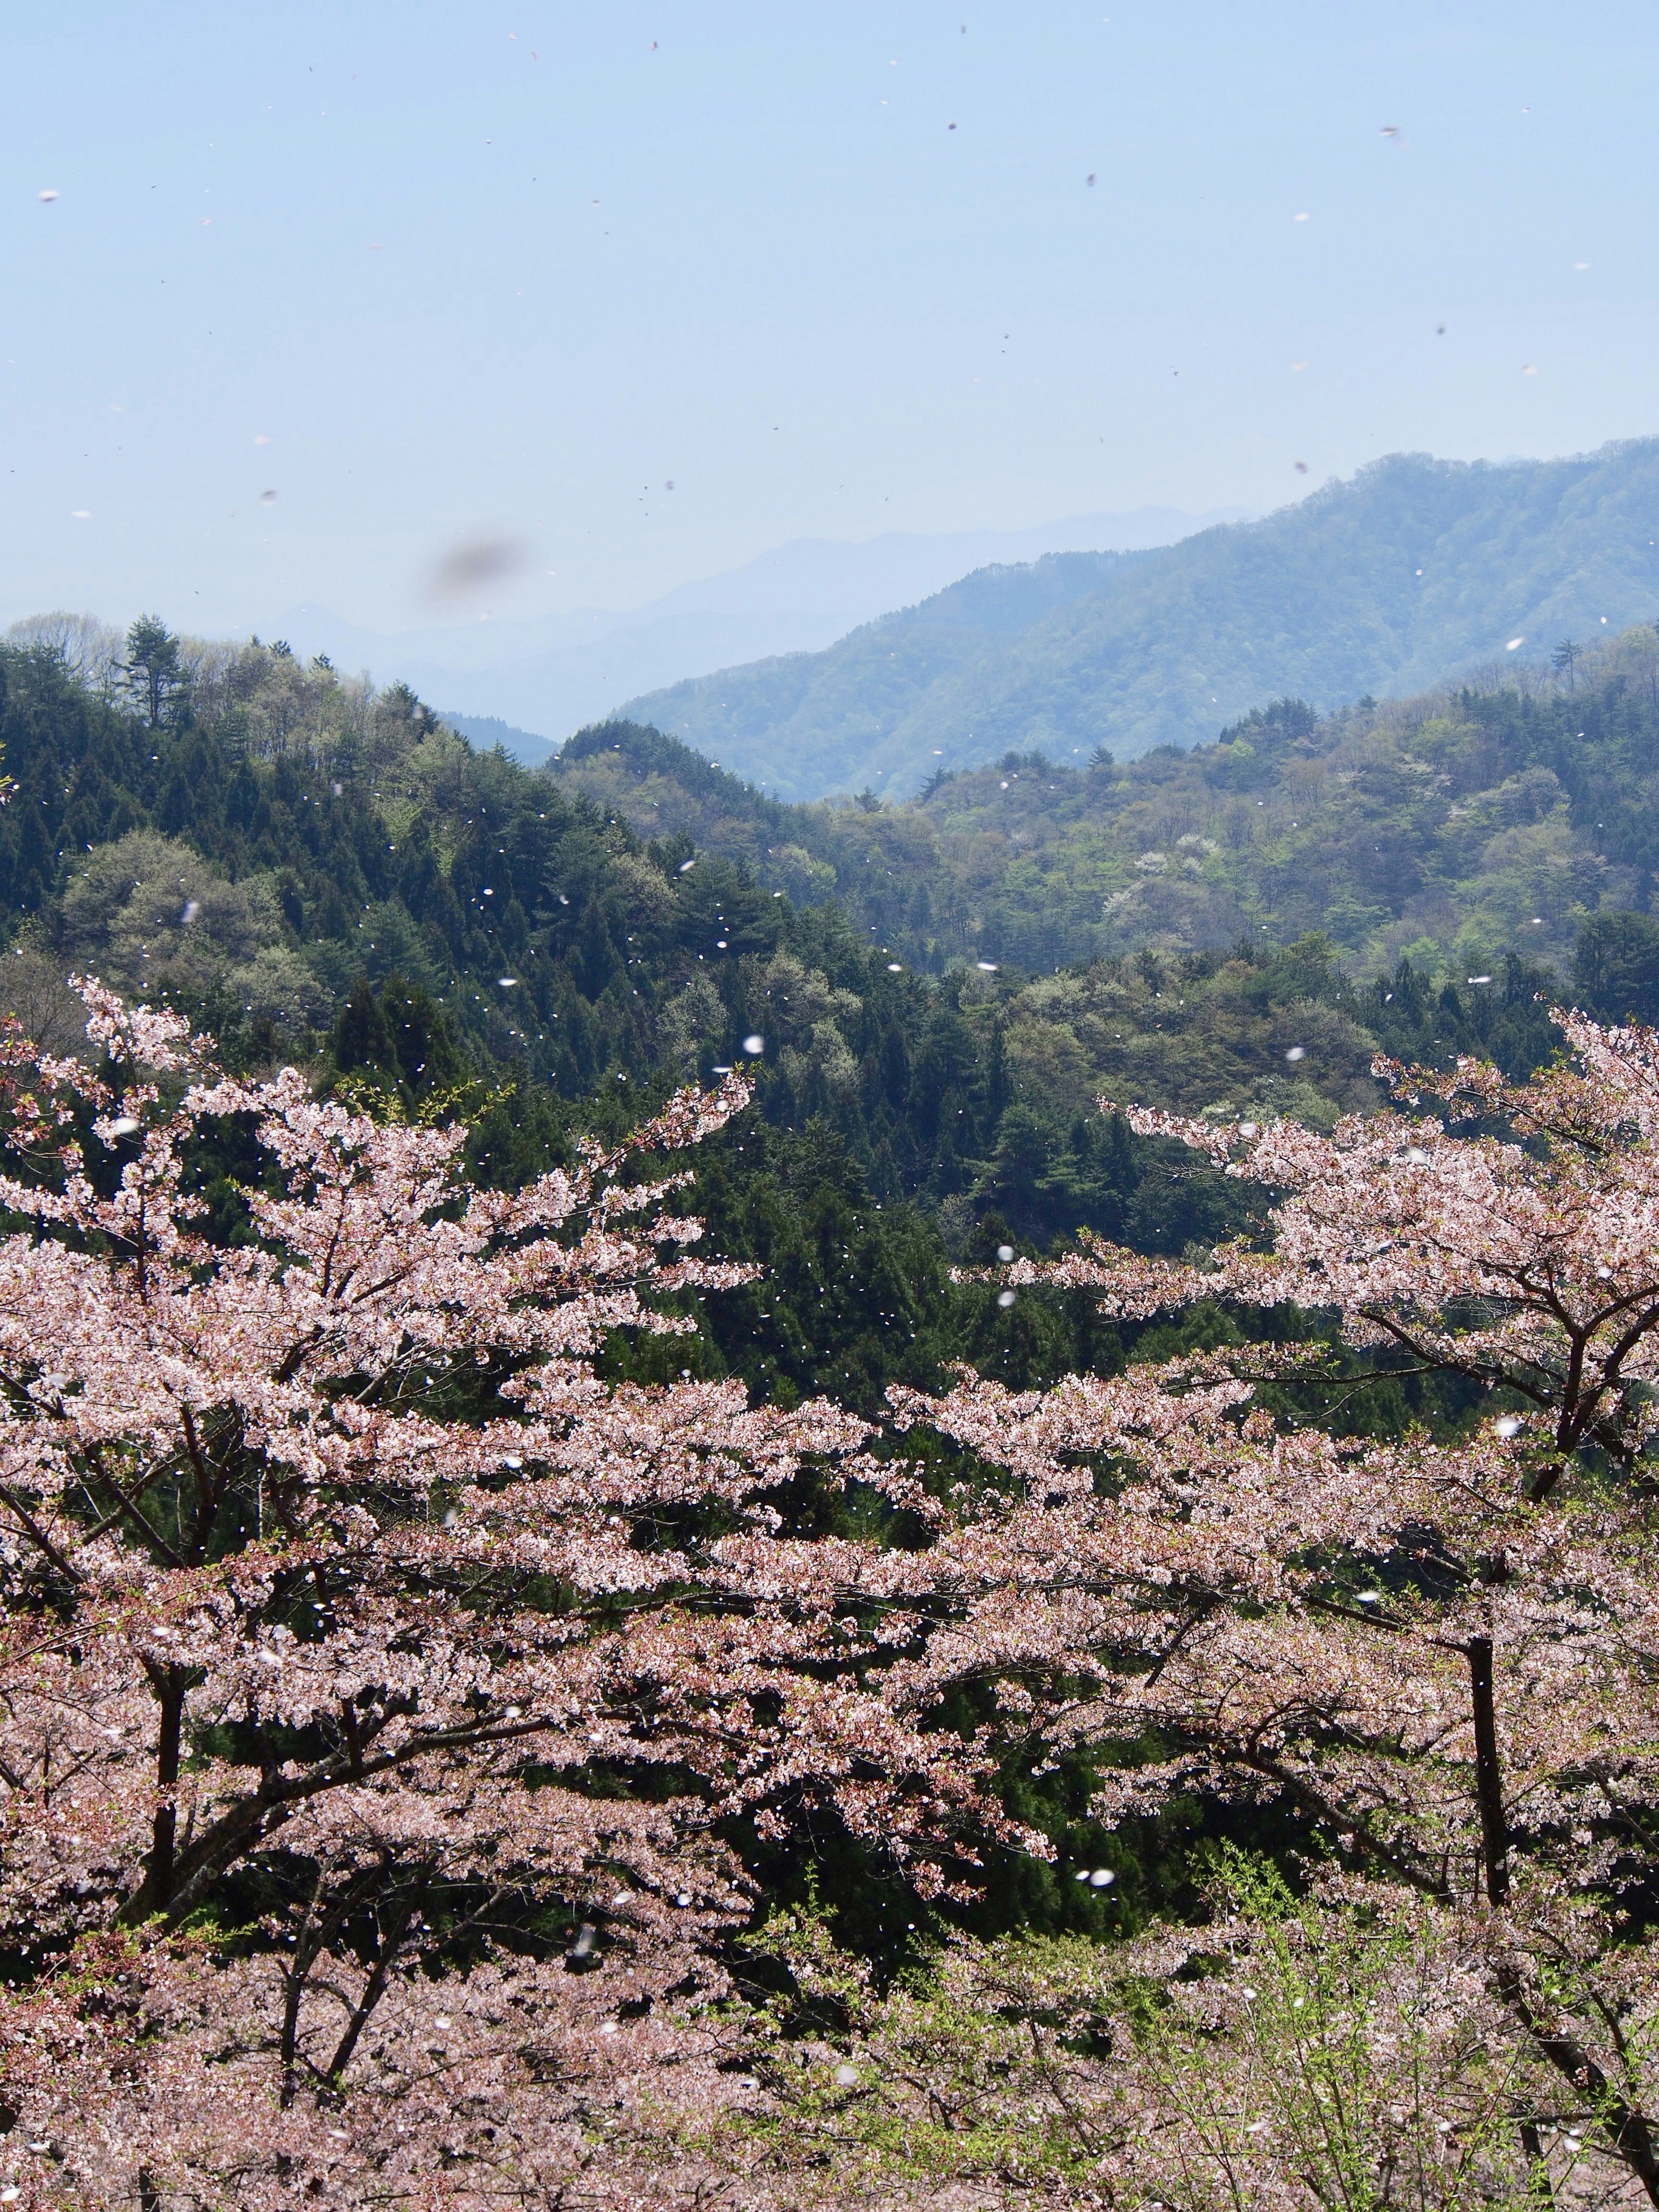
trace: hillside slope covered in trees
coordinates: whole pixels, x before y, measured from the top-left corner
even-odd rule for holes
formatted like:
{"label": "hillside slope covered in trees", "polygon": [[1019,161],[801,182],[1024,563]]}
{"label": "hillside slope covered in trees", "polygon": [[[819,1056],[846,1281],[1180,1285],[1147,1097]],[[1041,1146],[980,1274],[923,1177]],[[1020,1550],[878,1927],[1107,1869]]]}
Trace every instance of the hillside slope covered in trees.
{"label": "hillside slope covered in trees", "polygon": [[[796,1393],[831,1386],[860,1405],[963,1353],[1009,1379],[1059,1371],[1093,1331],[1087,1308],[1007,1310],[947,1277],[951,1256],[985,1255],[1006,1238],[1039,1250],[1084,1227],[1171,1253],[1237,1220],[1237,1192],[1092,1110],[1099,1093],[1198,1110],[1228,1104],[1322,1121],[1376,1095],[1366,1070],[1376,1046],[1430,1057],[1486,1046],[1520,1069],[1547,1048],[1534,967],[1510,963],[1499,988],[1445,988],[1425,974],[1357,989],[1324,944],[1154,946],[1067,975],[1031,974],[984,958],[974,878],[950,872],[938,823],[921,811],[780,808],[652,732],[592,732],[551,775],[471,749],[403,690],[378,695],[272,647],[187,647],[155,624],[112,675],[55,642],[0,650],[0,738],[16,789],[0,815],[0,888],[16,930],[0,975],[27,1030],[62,1050],[76,1048],[81,1017],[63,981],[74,968],[205,1023],[234,1065],[258,1069],[284,1057],[402,1115],[462,1111],[471,1121],[473,1170],[507,1182],[566,1154],[575,1128],[619,1129],[672,1085],[748,1060],[758,1086],[752,1119],[708,1148],[702,1200],[721,1249],[765,1262],[771,1283],[703,1312],[691,1365]],[[956,940],[919,927],[912,900],[928,885],[969,918]]]}
{"label": "hillside slope covered in trees", "polygon": [[1327,710],[1373,694],[1403,695],[1491,664],[1518,635],[1534,650],[1645,617],[1659,594],[1659,441],[1629,441],[1571,459],[1474,465],[1395,455],[1257,523],[1224,526],[1152,552],[1054,556],[1030,566],[987,569],[819,653],[756,662],[635,699],[622,713],[678,736],[726,767],[792,799],[870,786],[894,798],[915,793],[937,766],[970,768],[1009,749],[1070,757],[1103,744],[1124,759],[1164,744],[1193,745],[1273,696],[1293,693]]}
{"label": "hillside slope covered in trees", "polygon": [[[378,694],[270,646],[186,649],[160,629],[118,683],[48,644],[0,651],[0,734],[18,789],[0,818],[0,893],[21,930],[8,973],[24,1000],[74,964],[191,1012],[251,1065],[281,1050],[396,1086],[409,1103],[468,1079],[510,1079],[556,1115],[730,1065],[760,1035],[762,1111],[775,1129],[833,1127],[876,1198],[920,1197],[959,1239],[988,1209],[1040,1238],[1127,1217],[1072,1145],[1071,1121],[1099,1093],[1187,1107],[1295,1093],[1304,1119],[1355,1101],[1374,1045],[1430,1057],[1522,1027],[1502,1055],[1518,1069],[1538,1045],[1527,979],[1554,975],[1603,1012],[1642,1008],[1651,857],[1659,833],[1659,639],[1639,629],[1524,688],[1462,692],[1319,720],[1293,702],[1250,718],[1215,746],[1072,770],[1027,754],[967,775],[940,774],[918,805],[786,807],[653,732],[617,724],[585,733],[544,774],[466,745],[404,690]],[[1313,1004],[1340,1014],[1346,1040],[1314,1049]],[[1135,1236],[1179,1239],[1180,1212]]]}
{"label": "hillside slope covered in trees", "polygon": [[[872,938],[933,969],[980,959],[1038,973],[1124,957],[1148,945],[1165,956],[1230,950],[1243,938],[1273,946],[1320,930],[1358,980],[1390,975],[1407,953],[1420,975],[1455,979],[1491,970],[1507,951],[1572,975],[1581,933],[1597,915],[1649,909],[1659,849],[1659,635],[1645,625],[1562,654],[1561,667],[1320,716],[1297,699],[1252,711],[1209,745],[1079,765],[1028,751],[966,772],[939,771],[915,802],[787,806],[744,786],[659,732],[617,723],[577,735],[550,775],[642,826],[698,837],[803,899],[836,899]],[[1573,985],[1595,998],[1594,972]]]}
{"label": "hillside slope covered in trees", "polygon": [[[1225,1191],[1089,1114],[1091,1060],[1073,1048],[1063,1099],[1048,1085],[1045,1053],[1061,1036],[1008,977],[961,965],[947,976],[922,974],[831,903],[799,906],[737,859],[674,835],[641,838],[617,810],[456,738],[404,690],[378,694],[270,646],[192,648],[152,623],[136,635],[122,675],[81,665],[58,642],[0,648],[0,739],[15,787],[0,815],[0,893],[14,920],[0,996],[32,1036],[65,1053],[79,1049],[85,1014],[64,981],[76,969],[207,1026],[232,1066],[255,1071],[292,1058],[317,1082],[413,1121],[459,1112],[471,1126],[471,1170],[507,1184],[566,1157],[578,1131],[622,1129],[672,1087],[746,1059],[758,1085],[755,1115],[708,1149],[702,1201],[721,1249],[768,1264],[771,1285],[707,1310],[678,1362],[792,1393],[827,1387],[867,1405],[897,1376],[921,1381],[964,1352],[1011,1378],[1062,1368],[1087,1317],[1000,1313],[987,1293],[949,1283],[949,1255],[1014,1236],[1042,1243],[1085,1220],[1172,1250],[1228,1216]],[[1295,963],[1237,1001],[1218,1067],[1247,1079],[1272,1073],[1272,1006],[1308,988]],[[1355,1040],[1305,1088],[1311,1110],[1328,1112],[1368,1049]],[[1137,972],[1120,993],[1119,1024],[1162,1036],[1156,986]],[[1027,1066],[1049,1093],[1026,1112]],[[1195,1096],[1190,1079],[1158,1090],[1174,1103]]]}

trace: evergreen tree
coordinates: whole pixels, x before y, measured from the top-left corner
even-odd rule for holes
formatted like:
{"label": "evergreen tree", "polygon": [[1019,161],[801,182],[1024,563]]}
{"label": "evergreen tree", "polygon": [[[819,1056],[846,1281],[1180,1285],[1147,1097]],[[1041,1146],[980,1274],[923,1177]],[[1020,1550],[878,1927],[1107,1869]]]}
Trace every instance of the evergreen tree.
{"label": "evergreen tree", "polygon": [[159,617],[146,615],[135,621],[127,633],[125,672],[127,686],[137,702],[150,730],[182,719],[189,706],[190,682],[179,639],[169,631]]}

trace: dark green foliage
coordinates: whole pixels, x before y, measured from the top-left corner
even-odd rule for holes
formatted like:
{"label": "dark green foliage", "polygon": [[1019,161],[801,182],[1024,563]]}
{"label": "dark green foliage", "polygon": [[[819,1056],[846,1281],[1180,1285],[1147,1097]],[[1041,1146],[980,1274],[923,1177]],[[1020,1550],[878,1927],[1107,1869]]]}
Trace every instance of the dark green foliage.
{"label": "dark green foliage", "polygon": [[[1084,1230],[1171,1255],[1259,1227],[1261,1199],[1181,1147],[1136,1138],[1121,1108],[1137,1101],[1226,1115],[1286,1114],[1323,1123],[1375,1103],[1374,1052],[1425,1060],[1479,1052],[1519,1075],[1549,1054],[1551,974],[1524,938],[1468,980],[1444,957],[1455,932],[1401,946],[1360,986],[1352,941],[1322,929],[1320,902],[1368,837],[1380,861],[1360,890],[1399,924],[1421,899],[1516,864],[1493,843],[1560,811],[1568,842],[1607,823],[1600,890],[1636,895],[1654,829],[1659,703],[1618,667],[1568,695],[1468,694],[1411,723],[1323,722],[1293,698],[1249,714],[1215,747],[1064,770],[1031,745],[938,782],[928,808],[791,809],[743,787],[655,732],[616,724],[574,741],[555,775],[464,747],[404,689],[365,702],[270,648],[248,648],[225,677],[158,694],[155,719],[93,698],[52,652],[0,650],[0,738],[19,792],[0,817],[0,890],[43,945],[64,927],[64,885],[84,851],[143,829],[177,839],[237,885],[273,954],[305,965],[328,1007],[307,1035],[215,1010],[232,1061],[306,1052],[319,1079],[379,1115],[466,1121],[471,1173],[507,1188],[566,1158],[580,1130],[617,1136],[681,1081],[708,1079],[762,1035],[754,1107],[701,1150],[684,1204],[707,1222],[707,1249],[764,1270],[745,1288],[688,1302],[696,1335],[617,1339],[601,1363],[611,1376],[739,1376],[754,1398],[789,1404],[822,1393],[875,1418],[895,1383],[937,1388],[957,1360],[1016,1389],[1270,1331],[1310,1340],[1309,1375],[1269,1394],[1275,1413],[1378,1436],[1467,1421],[1473,1404],[1387,1363],[1319,1358],[1321,1319],[1198,1309],[1171,1322],[1118,1327],[1085,1294],[999,1293],[999,1251],[1051,1251]],[[1221,1814],[1181,1808],[1109,1842],[1090,1820],[1091,1773],[1078,1759],[1042,1774],[1012,1755],[1002,1784],[1010,1808],[1055,1840],[1057,1865],[996,1853],[973,1925],[1108,1932],[1190,1904],[1203,1851],[1230,1835],[1286,1852],[1293,1842],[1248,1807]],[[819,1892],[859,1949],[892,1962],[927,1916],[865,1850],[829,1830],[786,1849],[753,1844],[750,1857],[780,1900]],[[1640,1010],[1654,992],[1653,923],[1613,909],[1567,914],[1545,951],[1577,937],[1578,971],[1599,1006]],[[870,1490],[834,1488],[809,1469],[776,1504],[788,1526],[913,1543],[918,1533]],[[1170,865],[1139,878],[1192,890],[1202,922],[1112,939],[1102,913],[1156,836]],[[245,1235],[247,1132],[230,1121],[203,1175],[212,1234]],[[1202,851],[1209,823],[1244,805],[1274,817],[1272,837]],[[939,1442],[902,1440],[942,1487],[977,1473]],[[1079,1863],[1118,1868],[1110,1893],[1074,1882]],[[1433,788],[1401,761],[1430,758]]]}
{"label": "dark green foliage", "polygon": [[389,1070],[396,1065],[389,1028],[371,984],[364,977],[354,986],[337,1024],[333,1042],[335,1064],[343,1073]]}
{"label": "dark green foliage", "polygon": [[765,1276],[750,1287],[709,1300],[705,1330],[714,1371],[740,1373],[757,1396],[787,1404],[823,1393],[867,1413],[877,1411],[890,1382],[930,1382],[955,1346],[957,1294],[948,1283],[946,1261],[931,1226],[908,1205],[874,1199],[840,1133],[815,1119],[799,1131],[774,1128],[752,1116],[700,1158],[694,1204],[708,1224],[711,1249],[762,1264]]}
{"label": "dark green foliage", "polygon": [[1575,951],[1572,978],[1575,998],[1585,1010],[1609,1022],[1659,1023],[1659,921],[1646,914],[1619,912],[1590,915],[1581,927]]}
{"label": "dark green foliage", "polygon": [[149,728],[155,730],[167,722],[180,720],[187,710],[190,684],[180,642],[157,617],[144,615],[131,625],[126,638],[127,661],[124,666],[127,684]]}

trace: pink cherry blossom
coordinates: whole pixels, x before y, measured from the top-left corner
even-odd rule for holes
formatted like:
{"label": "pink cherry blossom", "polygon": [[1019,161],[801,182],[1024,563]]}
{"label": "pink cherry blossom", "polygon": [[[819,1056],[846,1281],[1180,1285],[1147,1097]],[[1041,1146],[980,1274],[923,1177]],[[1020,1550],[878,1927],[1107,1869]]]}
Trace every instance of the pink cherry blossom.
{"label": "pink cherry blossom", "polygon": [[[804,1467],[856,1462],[868,1429],[834,1405],[751,1408],[738,1383],[607,1387],[592,1361],[612,1331],[688,1328],[677,1294],[716,1292],[755,1272],[700,1256],[701,1224],[669,1206],[688,1182],[674,1158],[745,1107],[746,1079],[680,1096],[630,1137],[509,1194],[465,1182],[462,1130],[386,1126],[313,1093],[294,1069],[258,1082],[228,1079],[173,1015],[131,1008],[88,981],[88,1035],[104,1069],[37,1056],[13,1025],[0,1038],[0,1923],[40,1975],[0,2002],[0,2057],[22,2130],[75,2141],[52,2181],[87,2203],[178,2191],[289,2203],[283,2171],[435,2203],[474,2200],[439,2180],[438,2141],[483,2142],[481,2198],[566,2167],[593,2097],[633,2096],[659,2059],[690,2079],[700,2033],[675,2011],[725,1990],[719,1948],[753,1910],[753,1882],[724,1836],[734,1822],[775,1835],[827,1816],[890,1854],[922,1889],[962,1889],[985,1833],[1006,1831],[978,1748],[928,1724],[927,1691],[892,1680],[838,1625],[850,1603],[887,1601],[890,1557],[877,1547],[787,1539],[775,1502]],[[227,1122],[250,1133],[261,1169],[240,1192],[245,1233],[216,1241],[198,1187],[205,1150]],[[187,1931],[253,1912],[252,1930],[227,1948]],[[579,1971],[536,1932],[568,1913]]]}
{"label": "pink cherry blossom", "polygon": [[[1401,1107],[1319,1134],[1287,1122],[1243,1132],[1136,1109],[1138,1130],[1186,1141],[1225,1170],[1277,1192],[1268,1243],[1223,1248],[1201,1266],[1152,1261],[1097,1243],[1054,1264],[1018,1263],[1008,1279],[1100,1289],[1107,1311],[1141,1316],[1203,1298],[1328,1310],[1357,1350],[1384,1350],[1504,1395],[1461,1442],[1340,1440],[1249,1408],[1249,1386],[1308,1358],[1255,1349],[1016,1395],[967,1375],[937,1404],[907,1397],[901,1419],[930,1423],[1006,1474],[1000,1518],[942,1532],[939,1550],[962,1560],[963,1634],[1073,1684],[1067,1701],[1031,1716],[1048,1743],[1157,1744],[1158,1755],[1108,1767],[1096,1811],[1113,1821],[1188,1790],[1280,1806],[1326,1853],[1431,1912],[1527,2048],[1534,2136],[1564,2098],[1644,2200],[1659,2203],[1659,2088],[1649,2040],[1659,1983],[1645,1904],[1659,1796],[1659,1523],[1647,1467],[1659,1416],[1659,1036],[1558,1012],[1569,1056],[1522,1086],[1469,1062],[1444,1077],[1384,1066]],[[939,1638],[908,1663],[921,1677],[946,1659]]]}

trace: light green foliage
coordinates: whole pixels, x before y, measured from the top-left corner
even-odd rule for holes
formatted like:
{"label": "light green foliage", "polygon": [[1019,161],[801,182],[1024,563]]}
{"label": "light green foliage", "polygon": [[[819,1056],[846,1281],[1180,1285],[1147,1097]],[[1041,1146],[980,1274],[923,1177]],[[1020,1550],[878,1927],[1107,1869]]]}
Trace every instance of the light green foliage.
{"label": "light green foliage", "polygon": [[[1033,980],[1007,1001],[1007,1050],[1017,1095],[1063,1112],[1087,1112],[1103,1093],[1125,1103],[1180,1097],[1184,1110],[1225,1109],[1264,1119],[1280,1115],[1328,1127],[1342,1110],[1364,1110],[1377,1096],[1368,1070],[1376,1043],[1351,1015],[1330,1002],[1338,981],[1327,948],[1312,939],[1304,949],[1311,971],[1304,980],[1243,962],[1139,959]],[[1292,1063],[1285,1055],[1294,1049],[1304,1056]]]}
{"label": "light green foliage", "polygon": [[58,940],[64,960],[135,1000],[153,1001],[160,995],[206,1007],[220,998],[237,1001],[244,1012],[301,1032],[327,1019],[330,997],[287,941],[282,911],[269,878],[256,875],[232,884],[182,842],[149,830],[133,830],[112,844],[94,849],[68,879],[61,903]]}
{"label": "light green foliage", "polygon": [[[1293,1898],[1276,1875],[1231,1850],[1222,1853],[1212,1925],[1193,1940],[1200,1954],[1174,1983],[1147,1984],[1133,2007],[1133,2065],[1158,2123],[1148,2136],[1146,2174],[1155,2197],[1175,2207],[1302,2204],[1364,2212],[1403,2204],[1460,2212],[1479,2206],[1535,2206],[1540,2174],[1513,2124],[1528,2060],[1485,2003],[1478,1981],[1449,1965],[1449,1948],[1427,1909],[1389,1897],[1324,1909]],[[1577,2162],[1575,2151],[1552,2140],[1556,2179]]]}
{"label": "light green foliage", "polygon": [[702,2128],[675,2124],[679,2142],[758,2180],[777,2172],[807,2193],[803,2201],[1098,2204],[1194,2212],[1381,2212],[1385,2205],[1433,2212],[1533,2212],[1547,2203],[1601,2203],[1572,2115],[1524,2139],[1513,2116],[1538,2091],[1523,2052],[1427,1907],[1357,1890],[1298,1900],[1272,1870],[1227,1849],[1215,1861],[1207,1925],[1103,1947],[1082,1938],[954,1939],[883,1989],[863,1963],[838,1950],[814,1910],[775,1912],[748,1944],[787,1978],[773,1994],[728,2009],[726,2032],[763,2093],[750,2110]]}
{"label": "light green foliage", "polygon": [[715,1058],[728,1025],[727,1012],[712,979],[703,973],[688,977],[683,988],[668,999],[657,1018],[657,1039],[663,1070],[678,1082],[696,1081],[702,1069]]}

